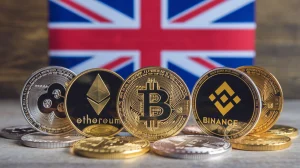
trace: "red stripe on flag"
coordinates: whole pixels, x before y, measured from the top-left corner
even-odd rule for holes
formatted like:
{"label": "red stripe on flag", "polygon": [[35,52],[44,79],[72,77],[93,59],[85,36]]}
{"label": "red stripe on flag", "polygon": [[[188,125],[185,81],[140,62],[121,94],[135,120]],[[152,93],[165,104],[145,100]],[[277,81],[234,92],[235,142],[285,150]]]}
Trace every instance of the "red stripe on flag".
{"label": "red stripe on flag", "polygon": [[185,22],[194,17],[211,8],[225,1],[223,0],[214,0],[210,2],[186,14],[172,21],[172,22],[176,23]]}
{"label": "red stripe on flag", "polygon": [[69,0],[62,0],[60,1],[76,9],[92,18],[100,22],[108,22],[110,23],[111,21],[103,17],[98,14],[93,12],[78,4],[73,1]]}
{"label": "red stripe on flag", "polygon": [[212,64],[204,59],[197,57],[190,57],[190,59],[198,63],[199,64],[200,64],[205,67],[209,69],[213,69],[217,67],[213,64]]}
{"label": "red stripe on flag", "polygon": [[106,69],[110,69],[110,70],[121,64],[126,62],[127,61],[131,59],[130,57],[124,57],[117,59],[114,61],[110,63],[105,65],[106,66],[100,67]]}

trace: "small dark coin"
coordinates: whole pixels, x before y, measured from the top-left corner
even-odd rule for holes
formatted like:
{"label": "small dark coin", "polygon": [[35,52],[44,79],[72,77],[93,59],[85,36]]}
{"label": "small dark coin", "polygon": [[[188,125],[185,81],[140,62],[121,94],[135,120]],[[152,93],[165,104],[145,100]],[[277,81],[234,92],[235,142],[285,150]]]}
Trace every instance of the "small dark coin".
{"label": "small dark coin", "polygon": [[22,136],[27,134],[37,132],[37,130],[28,125],[23,125],[25,126],[14,126],[3,128],[0,133],[0,135],[4,137],[9,139],[20,140]]}

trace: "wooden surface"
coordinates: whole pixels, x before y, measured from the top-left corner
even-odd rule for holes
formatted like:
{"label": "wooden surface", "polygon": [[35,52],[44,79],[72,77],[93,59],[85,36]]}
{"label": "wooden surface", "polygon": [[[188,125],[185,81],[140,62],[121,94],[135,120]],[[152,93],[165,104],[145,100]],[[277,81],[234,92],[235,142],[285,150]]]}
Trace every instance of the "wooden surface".
{"label": "wooden surface", "polygon": [[[199,168],[266,168],[273,168],[299,168],[300,162],[300,138],[296,138],[290,148],[280,151],[262,152],[233,150],[223,157],[207,159],[189,160],[185,160],[166,158],[153,154],[155,153],[150,152],[140,157],[123,160],[103,160],[91,159],[75,156],[70,153],[68,148],[54,149],[38,149],[26,147],[23,146],[17,141],[6,139],[0,137],[0,167],[7,168],[12,167],[33,168],[48,167],[46,168],[59,167],[64,167],[81,168],[85,167],[92,168],[120,168],[118,167],[127,168],[188,168],[192,167]],[[23,124],[27,124],[22,114],[21,114],[18,101],[0,101],[1,112],[0,123],[0,129],[5,127]],[[300,101],[287,101],[285,104],[284,109],[277,123],[293,126],[299,129],[300,127],[299,117],[300,119],[299,106]],[[194,123],[192,118],[188,124]]]}
{"label": "wooden surface", "polygon": [[[14,98],[18,97],[23,84],[29,75],[38,68],[46,66],[48,63],[47,49],[48,45],[47,24],[47,0],[26,0],[26,3],[23,3],[18,0],[0,0],[0,53],[1,57],[0,62],[0,98]],[[256,65],[263,66],[272,72],[279,80],[282,85],[285,94],[285,98],[300,98],[300,77],[299,68],[300,56],[300,22],[299,18],[300,14],[300,0],[290,0],[286,1],[278,0],[257,0],[257,41],[256,45],[257,51]]]}

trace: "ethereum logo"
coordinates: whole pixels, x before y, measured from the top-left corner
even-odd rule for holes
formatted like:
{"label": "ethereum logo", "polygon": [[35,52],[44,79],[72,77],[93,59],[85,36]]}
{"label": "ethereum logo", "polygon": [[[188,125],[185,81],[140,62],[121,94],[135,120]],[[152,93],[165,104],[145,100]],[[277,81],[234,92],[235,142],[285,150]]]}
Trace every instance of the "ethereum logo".
{"label": "ethereum logo", "polygon": [[93,83],[90,88],[86,95],[88,96],[87,99],[97,114],[99,115],[106,105],[110,99],[110,93],[102,79],[99,74],[98,74],[93,82]]}

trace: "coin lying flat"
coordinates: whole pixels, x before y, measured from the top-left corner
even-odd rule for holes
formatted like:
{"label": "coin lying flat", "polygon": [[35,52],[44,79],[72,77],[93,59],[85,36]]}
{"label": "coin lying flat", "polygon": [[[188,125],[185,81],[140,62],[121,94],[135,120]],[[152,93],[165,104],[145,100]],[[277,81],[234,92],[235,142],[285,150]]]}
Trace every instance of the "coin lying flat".
{"label": "coin lying flat", "polygon": [[181,136],[176,136],[164,139],[159,140],[153,143],[154,144],[150,147],[154,152],[160,155],[168,157],[186,159],[196,159],[215,156],[218,156],[227,152],[231,150],[231,146],[230,143],[225,140],[224,139],[212,136],[202,135],[185,135]]}
{"label": "coin lying flat", "polygon": [[261,113],[261,101],[260,94],[257,87],[251,79],[251,78],[241,71],[230,68],[217,68],[206,73],[199,79],[194,87],[192,95],[192,104],[194,116],[199,126],[206,134],[235,139],[247,135],[257,123]]}
{"label": "coin lying flat", "polygon": [[9,139],[20,140],[22,136],[30,133],[36,132],[38,131],[30,126],[26,125],[22,126],[13,126],[5,128],[2,129],[0,133],[0,135],[4,137]]}
{"label": "coin lying flat", "polygon": [[130,158],[139,156],[149,151],[150,147],[150,145],[149,141],[140,139],[133,137],[94,137],[85,139],[79,141],[74,144],[71,150],[72,153],[77,155],[86,157],[104,159],[113,159]]}
{"label": "coin lying flat", "polygon": [[283,93],[280,85],[276,78],[270,73],[266,70],[260,67],[252,66],[244,66],[236,68],[246,73],[254,82],[258,88],[259,89],[262,101],[262,112],[259,121],[255,127],[250,133],[253,134],[259,134],[265,132],[271,128],[276,122],[278,119],[283,107]]}
{"label": "coin lying flat", "polygon": [[282,125],[274,125],[272,128],[267,131],[267,133],[273,134],[276,135],[282,135],[287,136],[293,139],[294,137],[295,139],[298,135],[298,129],[293,127]]}
{"label": "coin lying flat", "polygon": [[21,99],[20,97],[22,111],[26,119],[30,124],[34,128],[43,133],[48,134],[63,134],[72,131],[73,129],[66,117],[64,107],[63,105],[65,92],[65,84],[71,81],[71,79],[76,76],[73,72],[65,68],[53,66],[40,69],[33,73],[29,79],[26,82],[21,93]]}
{"label": "coin lying flat", "polygon": [[71,135],[73,134],[67,135],[69,134],[61,135],[47,135],[40,133],[30,133],[32,134],[28,134],[21,137],[21,141],[23,145],[30,147],[37,148],[60,148],[72,146],[73,143],[84,138],[83,136]]}
{"label": "coin lying flat", "polygon": [[199,127],[198,125],[187,125],[183,128],[182,133],[183,133],[187,135],[198,135],[205,134]]}
{"label": "coin lying flat", "polygon": [[118,111],[119,117],[126,130],[133,135],[142,139],[146,139],[152,141],[172,136],[178,134],[183,128],[188,120],[190,112],[190,93],[184,81],[176,74],[168,69],[157,67],[148,67],[136,71],[127,78],[121,88],[119,93],[117,107],[118,105]]}
{"label": "coin lying flat", "polygon": [[291,140],[289,137],[280,135],[271,135],[273,134],[263,133],[265,134],[255,135],[248,135],[238,139],[234,139],[230,141],[232,145],[232,148],[243,150],[256,151],[268,151],[281,150],[287,148],[291,145]]}
{"label": "coin lying flat", "polygon": [[118,117],[116,108],[116,104],[118,92],[123,82],[123,78],[114,72],[108,70],[102,69],[91,69],[81,73],[72,80],[69,84],[66,93],[65,102],[66,112],[67,116],[71,123],[74,128],[81,134],[88,137],[95,136],[109,136],[114,135],[120,132],[123,128],[123,127]]}

